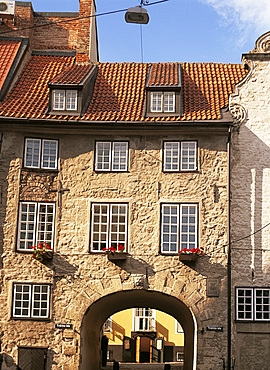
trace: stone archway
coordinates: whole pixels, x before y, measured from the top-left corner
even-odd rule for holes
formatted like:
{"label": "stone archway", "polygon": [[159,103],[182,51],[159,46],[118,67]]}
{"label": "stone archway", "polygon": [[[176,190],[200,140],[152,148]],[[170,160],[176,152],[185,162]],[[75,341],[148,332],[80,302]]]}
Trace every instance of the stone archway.
{"label": "stone archway", "polygon": [[100,354],[100,330],[105,320],[111,315],[122,310],[134,307],[149,307],[157,309],[166,313],[177,319],[183,328],[185,334],[184,367],[185,370],[191,370],[195,369],[196,359],[195,353],[196,343],[196,324],[194,316],[188,307],[181,301],[175,297],[160,292],[144,290],[131,290],[127,291],[122,291],[110,294],[101,298],[93,303],[88,309],[83,317],[81,329],[81,353],[80,370],[99,370],[101,361]]}

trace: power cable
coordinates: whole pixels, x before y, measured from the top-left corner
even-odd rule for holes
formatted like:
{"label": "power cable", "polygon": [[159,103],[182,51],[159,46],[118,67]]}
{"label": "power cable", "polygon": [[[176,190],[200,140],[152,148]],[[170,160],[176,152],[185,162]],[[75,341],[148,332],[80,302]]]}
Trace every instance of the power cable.
{"label": "power cable", "polygon": [[[72,18],[68,20],[57,21],[55,22],[50,22],[38,25],[16,29],[11,30],[3,32],[0,32],[0,35],[5,34],[23,31],[25,30],[29,30],[42,27],[64,23],[68,23],[79,20],[103,16],[106,15],[110,15],[122,12],[126,12],[129,8],[125,8],[123,9],[122,9],[111,11],[101,13],[93,15],[81,17]],[[170,0],[159,0],[149,4],[144,4],[144,6],[150,6],[169,1]]]}

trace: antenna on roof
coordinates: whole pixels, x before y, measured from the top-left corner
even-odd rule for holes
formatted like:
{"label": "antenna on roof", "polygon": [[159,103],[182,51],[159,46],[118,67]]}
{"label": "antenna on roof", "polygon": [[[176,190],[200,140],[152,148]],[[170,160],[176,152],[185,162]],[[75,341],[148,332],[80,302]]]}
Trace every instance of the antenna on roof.
{"label": "antenna on roof", "polygon": [[147,24],[149,21],[149,16],[146,9],[142,8],[142,6],[148,4],[148,0],[140,0],[140,5],[132,8],[129,8],[125,15],[125,19],[127,23]]}

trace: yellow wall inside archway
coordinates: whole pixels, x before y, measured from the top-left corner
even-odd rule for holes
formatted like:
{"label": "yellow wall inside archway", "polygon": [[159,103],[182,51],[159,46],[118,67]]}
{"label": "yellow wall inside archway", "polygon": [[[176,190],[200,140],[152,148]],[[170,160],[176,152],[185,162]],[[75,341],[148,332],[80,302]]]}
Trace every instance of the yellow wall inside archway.
{"label": "yellow wall inside archway", "polygon": [[[112,317],[112,328],[111,332],[107,332],[105,333],[109,340],[109,345],[122,345],[122,341],[124,336],[131,337],[131,332],[134,330],[133,325],[133,309],[129,309],[116,312]],[[184,333],[176,333],[176,319],[164,312],[156,310],[155,315],[156,323],[156,327],[157,337],[164,337],[165,342],[168,342],[176,346],[184,346]]]}

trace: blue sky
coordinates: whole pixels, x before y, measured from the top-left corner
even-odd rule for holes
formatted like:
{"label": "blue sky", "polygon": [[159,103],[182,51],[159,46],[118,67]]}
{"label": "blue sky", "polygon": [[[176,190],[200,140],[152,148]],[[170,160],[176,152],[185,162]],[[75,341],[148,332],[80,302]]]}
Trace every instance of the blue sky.
{"label": "blue sky", "polygon": [[[207,62],[240,63],[242,53],[246,53],[253,49],[256,39],[262,34],[270,30],[270,0],[170,0],[163,3],[146,7],[150,18],[148,25],[127,24],[124,19],[124,13],[97,17],[100,62],[164,62],[168,61],[189,62]],[[79,8],[79,0],[32,0],[32,4],[35,11],[51,12],[55,11],[68,12],[77,12]],[[109,11],[133,7],[139,5],[139,0],[96,0],[97,14]],[[142,32],[143,47],[141,50],[141,33]],[[150,4],[157,0],[149,0]]]}

